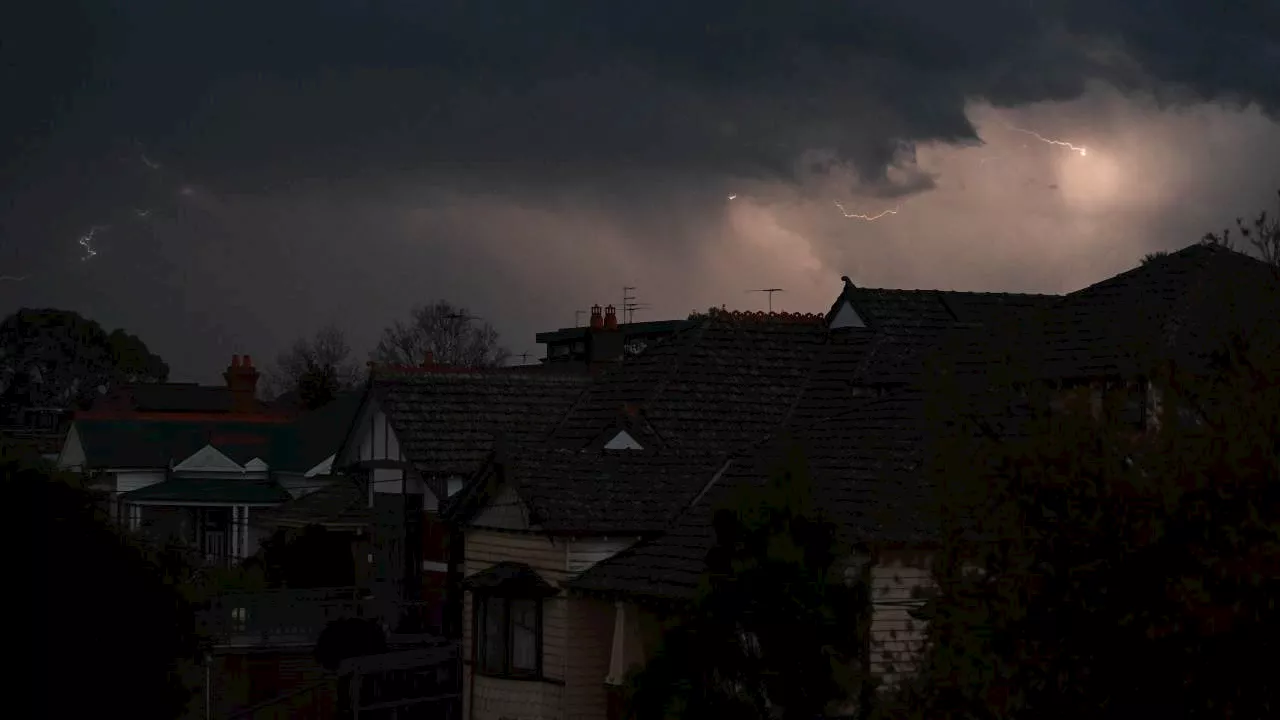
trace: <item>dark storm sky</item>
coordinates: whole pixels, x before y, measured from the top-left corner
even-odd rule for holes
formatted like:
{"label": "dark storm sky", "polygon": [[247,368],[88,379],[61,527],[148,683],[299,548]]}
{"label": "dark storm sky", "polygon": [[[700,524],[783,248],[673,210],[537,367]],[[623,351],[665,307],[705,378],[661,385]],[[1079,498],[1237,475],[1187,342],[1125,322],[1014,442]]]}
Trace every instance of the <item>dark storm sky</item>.
{"label": "dark storm sky", "polygon": [[[4,10],[0,271],[0,299],[6,306],[62,306],[138,334],[171,363],[176,379],[212,380],[233,351],[268,360],[293,338],[335,320],[363,354],[381,329],[418,303],[446,297],[494,323],[514,352],[535,351],[533,333],[574,323],[574,309],[621,300],[622,285],[635,285],[650,318],[679,317],[712,304],[755,309],[765,301],[749,288],[785,287],[774,303],[790,310],[824,310],[845,273],[864,285],[1056,292],[1075,289],[1132,265],[1148,250],[1185,246],[1235,217],[1268,207],[1280,179],[1280,2],[933,0],[762,3],[461,1],[289,2],[26,2]],[[79,239],[95,227],[88,260]]]}

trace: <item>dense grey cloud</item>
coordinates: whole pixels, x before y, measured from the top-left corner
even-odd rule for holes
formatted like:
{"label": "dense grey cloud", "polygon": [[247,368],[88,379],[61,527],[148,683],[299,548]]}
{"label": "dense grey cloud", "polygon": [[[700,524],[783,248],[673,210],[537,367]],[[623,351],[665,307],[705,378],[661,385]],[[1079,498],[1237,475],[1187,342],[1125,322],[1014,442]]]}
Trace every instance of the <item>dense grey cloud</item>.
{"label": "dense grey cloud", "polygon": [[[76,305],[169,346],[172,364],[210,373],[213,350],[275,348],[333,318],[363,342],[414,302],[447,296],[493,318],[521,352],[537,328],[572,323],[572,309],[619,295],[622,283],[636,283],[666,316],[709,304],[759,302],[747,288],[785,283],[795,309],[811,309],[831,292],[823,283],[847,271],[871,284],[1060,290],[1117,269],[1145,250],[1186,244],[1225,219],[1261,206],[1276,182],[1280,71],[1280,3],[1247,2],[1052,0],[781,2],[409,2],[172,3],[159,0],[121,0],[77,7],[32,3],[4,25],[6,104],[0,270],[44,273],[47,283],[0,288],[13,302]],[[1013,127],[1098,148],[1080,159]],[[75,239],[97,224],[100,255],[84,263]],[[899,212],[875,223],[846,218],[835,201],[857,214]]]}

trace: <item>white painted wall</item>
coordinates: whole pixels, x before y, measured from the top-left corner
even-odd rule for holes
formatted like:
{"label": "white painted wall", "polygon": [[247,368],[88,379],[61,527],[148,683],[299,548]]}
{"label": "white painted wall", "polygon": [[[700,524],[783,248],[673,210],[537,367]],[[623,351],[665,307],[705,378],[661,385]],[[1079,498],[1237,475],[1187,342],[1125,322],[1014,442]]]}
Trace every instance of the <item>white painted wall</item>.
{"label": "white painted wall", "polygon": [[615,436],[604,445],[604,449],[609,450],[639,450],[643,449],[642,445],[624,430],[618,432]]}
{"label": "white painted wall", "polygon": [[865,323],[850,303],[846,300],[841,305],[836,314],[832,319],[830,326],[831,329],[836,329],[852,327],[866,327]]}
{"label": "white painted wall", "polygon": [[[404,461],[400,444],[386,416],[375,403],[369,403],[356,425],[349,462],[380,460]],[[369,507],[373,506],[373,493],[387,493],[392,494],[407,493],[424,495],[424,510],[438,513],[439,501],[422,479],[398,469],[379,468],[371,471],[369,486]]]}
{"label": "white painted wall", "polygon": [[73,424],[68,433],[56,463],[57,468],[64,470],[81,470],[86,461],[86,457],[77,427]]}

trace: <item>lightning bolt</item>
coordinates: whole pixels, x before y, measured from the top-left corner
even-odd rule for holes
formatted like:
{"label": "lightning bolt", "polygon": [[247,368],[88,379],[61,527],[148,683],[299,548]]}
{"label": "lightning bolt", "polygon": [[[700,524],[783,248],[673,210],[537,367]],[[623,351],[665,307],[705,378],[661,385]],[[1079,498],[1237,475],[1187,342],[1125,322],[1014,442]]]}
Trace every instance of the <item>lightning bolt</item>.
{"label": "lightning bolt", "polygon": [[0,275],[0,281],[7,281],[20,282],[26,280],[28,276],[26,275],[20,276]]}
{"label": "lightning bolt", "polygon": [[872,215],[856,213],[850,213],[839,201],[833,201],[844,217],[851,219],[857,219],[872,222],[879,220],[889,215],[896,215],[900,210],[900,206]]}
{"label": "lightning bolt", "polygon": [[82,257],[82,261],[87,261],[98,254],[92,247],[92,243],[96,235],[102,228],[95,226],[79,238],[78,242],[84,249],[86,254]]}
{"label": "lightning bolt", "polygon": [[730,194],[727,199],[730,201],[734,200],[739,196],[736,194]]}
{"label": "lightning bolt", "polygon": [[1044,136],[1034,131],[1013,126],[1006,123],[1006,127],[1010,130],[1028,135],[1044,143],[1057,146],[1064,147],[1084,158],[1088,152],[1086,147],[1076,145],[1066,141],[1052,139]]}
{"label": "lightning bolt", "polygon": [[146,166],[152,170],[159,170],[162,166],[158,163],[153,161],[144,154],[141,156],[141,160]]}

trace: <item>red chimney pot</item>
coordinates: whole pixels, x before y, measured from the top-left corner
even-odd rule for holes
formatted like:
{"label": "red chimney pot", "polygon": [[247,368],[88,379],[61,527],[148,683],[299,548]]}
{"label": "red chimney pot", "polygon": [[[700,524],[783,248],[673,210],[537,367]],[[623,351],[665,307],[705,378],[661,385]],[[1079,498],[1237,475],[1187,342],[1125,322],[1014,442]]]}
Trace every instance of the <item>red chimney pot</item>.
{"label": "red chimney pot", "polygon": [[427,351],[425,354],[424,360],[421,367],[427,368],[435,366],[434,357],[434,353],[431,351]]}
{"label": "red chimney pot", "polygon": [[594,305],[591,307],[590,326],[591,330],[602,330],[604,327],[604,320],[601,312],[602,310],[600,305]]}
{"label": "red chimney pot", "polygon": [[613,305],[609,305],[605,309],[603,321],[603,330],[618,330],[618,325],[616,313],[616,309]]}

